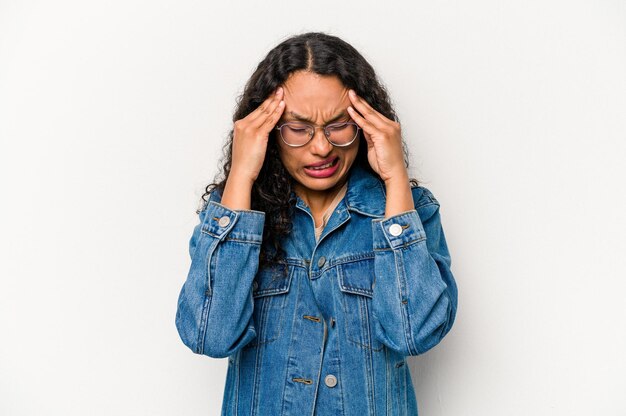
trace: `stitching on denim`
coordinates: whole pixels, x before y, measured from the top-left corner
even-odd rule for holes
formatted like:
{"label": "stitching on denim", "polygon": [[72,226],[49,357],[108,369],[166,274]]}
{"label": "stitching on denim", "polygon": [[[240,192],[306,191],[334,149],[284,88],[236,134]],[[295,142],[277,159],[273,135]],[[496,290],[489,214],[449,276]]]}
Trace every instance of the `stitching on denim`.
{"label": "stitching on denim", "polygon": [[[296,347],[294,342],[290,342],[288,351],[287,356],[287,364],[284,366],[285,370],[282,380],[287,380],[289,375],[290,369],[290,363],[291,359],[294,355],[292,350]],[[283,384],[282,394],[282,398],[281,415],[285,413],[285,404],[286,402],[285,397],[288,386],[288,383],[280,383]],[[291,322],[290,324],[293,329],[295,326],[295,322],[294,322],[297,318],[297,308],[293,308],[293,313],[291,316]],[[295,299],[299,299],[300,293],[300,281],[297,281],[297,285],[294,289],[297,291],[294,293]]]}
{"label": "stitching on denim", "polygon": [[290,265],[304,269],[308,269],[308,267],[306,264],[307,259],[302,259],[290,257],[284,259],[280,262],[285,264]]}
{"label": "stitching on denim", "polygon": [[[373,281],[368,281],[370,288],[365,288],[353,286],[346,283],[345,282],[346,273],[343,267],[338,267],[340,280],[340,290],[343,292],[366,296],[372,298],[373,296]],[[370,269],[369,265],[373,269],[373,264],[367,262],[366,268],[370,271],[373,273],[373,270],[369,270]],[[368,279],[373,277],[369,274],[368,274]],[[350,262],[353,263],[358,263],[356,262]],[[349,262],[345,264],[350,264]]]}
{"label": "stitching on denim", "polygon": [[339,265],[348,264],[346,263],[357,262],[363,260],[375,259],[375,256],[370,252],[362,252],[364,253],[351,254],[347,256],[340,257],[331,261],[331,265],[329,268]]}
{"label": "stitching on denim", "polygon": [[204,340],[205,340],[212,300],[211,271],[211,263],[217,244],[214,242],[209,245],[207,256],[207,260],[206,271],[207,269],[206,282],[207,286],[205,302],[203,306],[200,325],[200,329],[198,332],[198,350],[200,354],[204,354]]}
{"label": "stitching on denim", "polygon": [[347,293],[351,293],[359,295],[363,295],[371,298],[373,295],[372,290],[364,289],[356,287],[350,286],[348,286],[342,283],[341,287],[343,292]]}
{"label": "stitching on denim", "polygon": [[232,234],[230,234],[224,238],[224,242],[225,241],[240,243],[250,243],[258,245],[262,245],[262,241],[258,240],[253,240],[231,237]]}
{"label": "stitching on denim", "polygon": [[200,325],[200,329],[198,332],[198,336],[196,349],[199,354],[204,354],[204,341],[206,337],[206,329],[208,320],[208,316],[211,304],[212,299],[210,296],[206,296],[204,301],[204,305],[203,305]]}
{"label": "stitching on denim", "polygon": [[[223,240],[224,241],[228,241],[246,243],[250,243],[258,245],[262,245],[262,241],[255,240],[243,239],[232,237],[231,237],[229,233]],[[201,229],[201,232],[214,238],[219,239],[221,238],[223,234],[219,235],[209,230]]]}
{"label": "stitching on denim", "polygon": [[235,400],[234,404],[235,410],[235,414],[238,414],[239,397],[240,377],[240,362],[241,358],[242,350],[241,350],[236,353],[235,364],[236,373],[235,382]]}
{"label": "stitching on denim", "polygon": [[[319,379],[321,379],[323,367],[322,365],[319,365],[317,369],[317,374],[315,374],[317,382],[315,386],[315,391],[313,395],[313,403],[311,416],[315,415],[315,409],[317,406],[317,398],[320,385]],[[325,321],[323,321],[323,327],[324,335],[322,343],[322,346],[319,351],[319,362],[322,363],[326,349],[328,334],[328,329]]]}
{"label": "stitching on denim", "polygon": [[[259,324],[259,328],[263,331],[251,342],[251,346],[258,346],[271,343],[277,340],[281,335],[283,327],[283,321],[285,314],[285,305],[287,301],[287,295],[283,295],[289,291],[291,286],[294,270],[290,268],[287,280],[280,280],[285,283],[285,287],[274,289],[269,289],[266,291],[260,291],[253,295],[254,300],[260,299],[262,307],[259,313],[260,317]],[[273,322],[274,328],[272,335],[267,333],[269,318],[271,310],[279,311],[276,317],[277,322]],[[277,281],[273,279],[271,282]],[[274,296],[276,295],[282,295],[284,296]]]}
{"label": "stitching on denim", "polygon": [[236,213],[241,212],[239,211],[244,212],[259,216],[263,216],[263,218],[266,214],[265,212],[256,210],[240,209],[233,209],[229,208],[217,201],[213,200],[214,201],[210,201],[218,207],[222,209],[225,213],[229,213],[233,212]]}
{"label": "stitching on denim", "polygon": [[[359,310],[358,324],[356,330],[363,334],[365,322],[364,322],[362,313],[369,314],[369,307],[368,302],[370,302],[369,297],[342,290],[341,287],[343,284],[343,270],[339,270],[340,286],[340,291],[344,293],[349,293],[351,294],[341,296],[341,302],[343,306],[344,316],[344,323],[343,325],[345,334],[348,341],[365,349],[370,349],[377,352],[381,351],[385,347],[382,345],[377,349],[372,346],[370,340],[370,345],[365,344],[351,335],[348,328],[347,317],[350,311],[354,312],[352,307],[350,309],[348,302],[356,301],[356,304]],[[366,320],[368,325],[368,332],[369,330],[369,315]]]}
{"label": "stitching on denim", "polygon": [[404,243],[394,248],[393,247],[375,248],[374,247],[374,252],[381,252],[399,250],[403,250],[414,244],[421,242],[427,239],[427,237],[423,235],[422,236]]}
{"label": "stitching on denim", "polygon": [[427,202],[418,206],[416,206],[416,210],[419,209],[421,209],[427,207],[431,205],[435,205],[436,207],[440,207],[440,204],[436,202],[428,201],[430,202]]}
{"label": "stitching on denim", "polygon": [[[366,365],[368,388],[368,397],[371,405],[370,410],[371,415],[376,415],[375,386],[373,370],[373,347],[372,347],[366,349],[366,358],[367,365]],[[362,334],[366,337],[365,341],[368,345],[372,346],[372,339],[370,335],[369,308],[368,304],[366,299],[360,299],[360,306],[362,317],[361,324]]]}
{"label": "stitching on denim", "polygon": [[[287,278],[283,279],[282,277],[272,278],[268,281],[267,279],[256,280],[259,285],[256,291],[253,291],[253,297],[257,298],[265,296],[270,296],[280,294],[288,293],[290,289],[291,283],[295,272],[293,268],[289,268]],[[277,287],[273,287],[269,288],[268,286],[276,282],[277,282],[283,286]],[[258,275],[260,276],[263,274],[259,273]]]}
{"label": "stitching on denim", "polygon": [[253,375],[254,379],[252,385],[252,397],[250,401],[251,408],[250,411],[250,415],[255,415],[258,408],[260,396],[260,372],[263,352],[263,348],[256,348],[255,353],[255,367]]}
{"label": "stitching on denim", "polygon": [[[259,323],[259,329],[262,329],[262,332],[258,334],[254,341],[251,342],[252,346],[259,346],[271,343],[277,340],[280,336],[283,327],[282,322],[285,308],[286,296],[280,296],[280,305],[274,303],[278,302],[277,297],[272,297],[266,296],[260,298],[262,303],[262,307],[258,314],[261,316]],[[272,335],[268,333],[269,319],[269,315],[272,310],[280,310],[276,319]]]}
{"label": "stitching on denim", "polygon": [[338,383],[341,407],[341,416],[345,416],[345,402],[343,392],[343,387],[344,383],[341,382],[342,378],[343,378],[344,374],[341,368],[341,361],[339,357],[343,356],[341,349],[341,342],[336,342],[337,358],[333,361],[336,363],[337,373],[339,377],[340,383]]}
{"label": "stitching on denim", "polygon": [[[405,300],[404,298],[408,299],[408,289],[406,275],[404,271],[404,260],[403,251],[400,250],[394,253],[394,260],[399,287],[404,289],[405,294],[399,293],[401,300]],[[405,340],[409,353],[416,351],[416,347],[413,342],[412,332],[412,323],[410,319],[410,314],[408,310],[408,302],[402,302],[404,306],[401,308],[403,325],[404,329]]]}
{"label": "stitching on denim", "polygon": [[387,415],[392,414],[391,410],[394,406],[392,394],[393,388],[392,390],[391,369],[391,364],[390,353],[389,349],[385,349],[385,383],[386,407]]}
{"label": "stitching on denim", "polygon": [[349,206],[349,210],[359,213],[363,215],[377,219],[382,218],[384,218],[384,215],[376,214],[363,211],[353,206]]}

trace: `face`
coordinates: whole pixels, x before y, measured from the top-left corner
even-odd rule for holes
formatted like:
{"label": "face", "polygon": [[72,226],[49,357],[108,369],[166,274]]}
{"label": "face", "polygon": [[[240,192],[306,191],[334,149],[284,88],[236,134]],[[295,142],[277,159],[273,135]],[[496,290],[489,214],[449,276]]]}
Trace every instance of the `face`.
{"label": "face", "polygon": [[[303,195],[311,195],[332,190],[343,185],[357,154],[360,139],[356,139],[352,144],[346,147],[335,147],[326,139],[323,129],[317,127],[314,137],[306,145],[296,148],[286,145],[277,134],[276,139],[278,143],[280,157],[284,166],[296,181],[296,191]],[[297,71],[292,74],[283,85],[285,108],[277,126],[289,121],[304,121],[321,126],[334,122],[352,121],[346,109],[351,104],[347,89],[337,76],[324,76],[305,71]],[[314,169],[310,166],[321,163],[333,162],[329,169]]]}

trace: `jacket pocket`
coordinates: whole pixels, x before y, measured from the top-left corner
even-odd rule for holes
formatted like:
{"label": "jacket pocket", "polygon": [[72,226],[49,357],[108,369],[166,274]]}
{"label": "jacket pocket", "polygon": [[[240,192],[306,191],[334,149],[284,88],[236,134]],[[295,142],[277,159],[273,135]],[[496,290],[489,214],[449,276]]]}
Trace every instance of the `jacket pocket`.
{"label": "jacket pocket", "polygon": [[339,282],[339,286],[342,293],[342,301],[344,316],[344,326],[348,340],[360,347],[377,351],[382,350],[383,345],[379,340],[374,337],[373,326],[373,317],[371,313],[372,307],[373,287],[375,282],[374,265],[374,258],[345,263],[338,266]]}
{"label": "jacket pocket", "polygon": [[[254,301],[254,310],[253,314],[257,335],[248,345],[252,347],[272,342],[280,337],[285,311],[284,311],[293,273],[293,267],[280,265],[264,268],[258,272],[253,282],[253,289],[252,293]],[[288,269],[284,273],[284,267]]]}

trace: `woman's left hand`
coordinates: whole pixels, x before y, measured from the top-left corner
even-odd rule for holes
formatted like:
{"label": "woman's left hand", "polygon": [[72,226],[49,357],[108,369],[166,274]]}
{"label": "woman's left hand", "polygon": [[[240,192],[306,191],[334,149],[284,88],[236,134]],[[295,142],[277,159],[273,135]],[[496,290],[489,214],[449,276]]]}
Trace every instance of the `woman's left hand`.
{"label": "woman's left hand", "polygon": [[405,180],[408,175],[404,162],[401,135],[401,128],[399,123],[389,119],[371,107],[365,100],[360,97],[351,89],[348,95],[354,107],[348,106],[349,113],[352,118],[362,129],[368,146],[367,153],[369,163],[374,171],[387,183],[391,179],[398,179]]}

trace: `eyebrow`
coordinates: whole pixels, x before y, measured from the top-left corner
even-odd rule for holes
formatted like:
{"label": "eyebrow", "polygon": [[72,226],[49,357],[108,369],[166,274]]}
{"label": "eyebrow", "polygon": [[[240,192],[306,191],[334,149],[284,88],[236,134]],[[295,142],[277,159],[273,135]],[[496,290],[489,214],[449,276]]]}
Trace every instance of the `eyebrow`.
{"label": "eyebrow", "polygon": [[[309,118],[298,114],[293,111],[289,111],[288,113],[294,118],[299,121],[307,122],[312,124],[315,122]],[[330,119],[326,121],[326,124],[331,123],[340,119],[347,116],[347,112],[343,111],[342,112],[338,114]]]}

